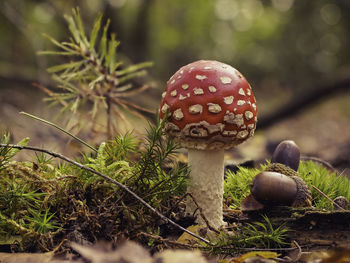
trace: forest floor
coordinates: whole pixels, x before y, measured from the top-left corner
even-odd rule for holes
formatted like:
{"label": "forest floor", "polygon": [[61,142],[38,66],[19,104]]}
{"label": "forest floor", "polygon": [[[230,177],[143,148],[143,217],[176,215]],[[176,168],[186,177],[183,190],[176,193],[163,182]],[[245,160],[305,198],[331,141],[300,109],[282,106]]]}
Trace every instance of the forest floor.
{"label": "forest floor", "polygon": [[[339,173],[350,178],[350,104],[350,94],[343,96],[338,96],[319,104],[304,112],[282,121],[266,129],[257,131],[253,139],[228,152],[226,156],[227,162],[237,164],[253,159],[257,165],[270,157],[273,150],[280,141],[288,139],[293,140],[298,144],[304,157],[315,157],[328,162],[336,168]],[[305,213],[292,224],[294,231],[290,233],[290,240],[297,240],[297,249],[285,255],[290,257],[290,261],[283,262],[350,262],[350,236],[349,232],[350,212],[323,213],[318,211]],[[31,144],[56,151],[71,156],[80,150],[75,144],[65,145],[61,142],[66,142],[65,136],[53,128],[43,127],[42,123],[38,123],[18,113],[24,111],[54,122],[56,117],[55,108],[47,109],[40,93],[16,88],[10,89],[2,88],[0,95],[0,131],[6,130],[11,132],[14,141],[18,141],[25,137],[31,137]],[[73,243],[73,250],[78,252],[60,259],[50,252],[43,254],[14,254],[0,253],[0,263],[19,262],[90,262],[94,263],[105,262],[217,262],[218,258],[204,258],[200,253],[178,252],[178,256],[183,259],[188,257],[188,261],[175,261],[176,255],[164,252],[151,256],[148,251],[136,244],[130,242],[115,250],[109,248],[107,244],[97,244],[93,247],[83,247]],[[275,220],[287,220],[290,216],[287,211],[283,212]],[[239,220],[254,220],[254,215],[240,215]],[[276,261],[260,260],[248,262],[278,262]],[[310,254],[301,251],[322,251]],[[19,157],[25,159],[29,155],[25,153]],[[246,262],[247,261],[232,260],[227,262]],[[324,257],[323,261],[316,260]]]}

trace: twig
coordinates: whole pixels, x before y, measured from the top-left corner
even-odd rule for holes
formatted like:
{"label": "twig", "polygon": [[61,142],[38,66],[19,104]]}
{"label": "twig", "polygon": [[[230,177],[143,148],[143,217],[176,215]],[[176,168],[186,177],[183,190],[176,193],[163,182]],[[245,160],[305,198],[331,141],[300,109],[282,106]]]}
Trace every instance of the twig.
{"label": "twig", "polygon": [[333,205],[337,207],[341,210],[343,211],[347,211],[342,207],[340,206],[330,198],[324,193],[319,189],[313,185],[312,184],[312,188],[315,190],[325,198],[330,201]]}
{"label": "twig", "polygon": [[118,186],[131,195],[136,199],[143,205],[163,220],[173,225],[183,231],[207,244],[212,245],[211,242],[204,238],[203,238],[188,230],[178,224],[162,214],[150,205],[135,193],[126,186],[111,178],[89,167],[83,165],[61,154],[49,151],[45,149],[29,146],[22,146],[10,144],[0,144],[0,147],[8,147],[16,149],[24,150],[28,150],[41,152],[63,160],[80,168],[93,173]]}
{"label": "twig", "polygon": [[209,229],[216,233],[221,233],[218,230],[211,226],[209,222],[203,213],[203,211],[201,207],[200,207],[195,199],[192,194],[188,193],[186,194],[189,196],[190,196],[195,205],[199,211],[199,213],[202,218],[206,224]]}
{"label": "twig", "polygon": [[57,129],[65,133],[71,137],[78,141],[92,150],[96,152],[97,152],[97,149],[96,149],[87,143],[76,136],[69,132],[57,125],[51,122],[38,117],[28,113],[24,112],[20,112],[20,114],[22,114],[32,118],[36,120],[40,121]]}
{"label": "twig", "polygon": [[298,251],[297,255],[293,258],[292,258],[288,256],[283,257],[285,258],[279,259],[278,258],[276,259],[278,262],[289,263],[295,263],[299,262],[300,259],[303,253],[301,248],[299,244],[294,240],[293,239],[293,243],[298,250]]}
{"label": "twig", "polygon": [[68,105],[66,101],[63,100],[57,96],[56,95],[54,92],[42,85],[37,83],[32,83],[32,86],[36,87],[43,91],[43,92],[57,100],[63,107],[66,107]]}

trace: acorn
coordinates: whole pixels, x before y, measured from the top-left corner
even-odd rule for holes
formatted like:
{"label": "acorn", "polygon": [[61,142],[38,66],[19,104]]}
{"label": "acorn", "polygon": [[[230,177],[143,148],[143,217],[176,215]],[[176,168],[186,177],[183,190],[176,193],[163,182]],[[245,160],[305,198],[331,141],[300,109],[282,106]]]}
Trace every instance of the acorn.
{"label": "acorn", "polygon": [[241,202],[241,209],[243,212],[254,211],[259,210],[264,208],[264,206],[263,204],[258,202],[252,195],[253,194],[248,194]]}
{"label": "acorn", "polygon": [[346,210],[349,204],[349,201],[345,198],[347,197],[341,196],[336,197],[333,201],[336,205],[334,205],[334,210],[337,211]]}
{"label": "acorn", "polygon": [[290,140],[284,140],[278,145],[273,153],[271,160],[271,163],[280,163],[285,165],[291,168],[296,171],[297,171],[299,166],[300,160],[300,150],[296,143],[294,141]]}
{"label": "acorn", "polygon": [[252,196],[260,203],[266,206],[283,206],[304,207],[311,206],[312,202],[311,192],[304,180],[299,175],[296,171],[280,163],[276,163],[268,166],[265,170],[254,177],[251,184],[250,188]]}

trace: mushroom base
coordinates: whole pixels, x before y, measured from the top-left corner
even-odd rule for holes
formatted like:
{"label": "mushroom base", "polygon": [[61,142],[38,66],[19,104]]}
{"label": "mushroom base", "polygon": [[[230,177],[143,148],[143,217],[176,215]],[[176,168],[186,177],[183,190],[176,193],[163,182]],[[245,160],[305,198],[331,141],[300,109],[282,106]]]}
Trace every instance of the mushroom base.
{"label": "mushroom base", "polygon": [[[193,197],[201,209],[203,214],[213,228],[219,228],[224,225],[223,216],[223,204],[224,182],[224,150],[204,150],[188,149],[188,158],[191,171],[190,172],[190,177],[188,191]],[[192,214],[196,212],[198,224],[205,224],[205,220],[201,217],[197,207],[190,196],[188,199],[186,208],[187,212]]]}

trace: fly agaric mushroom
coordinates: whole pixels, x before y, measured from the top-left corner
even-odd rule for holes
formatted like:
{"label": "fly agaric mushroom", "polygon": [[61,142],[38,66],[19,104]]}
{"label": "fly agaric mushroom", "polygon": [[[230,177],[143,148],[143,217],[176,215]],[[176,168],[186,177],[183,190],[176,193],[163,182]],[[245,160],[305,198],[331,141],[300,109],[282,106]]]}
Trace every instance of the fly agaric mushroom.
{"label": "fly agaric mushroom", "polygon": [[[223,225],[223,195],[224,173],[224,150],[231,148],[241,143],[253,135],[256,127],[257,117],[257,105],[251,87],[242,74],[229,65],[215,61],[201,60],[189,64],[179,69],[168,81],[160,107],[160,118],[167,116],[165,127],[166,133],[183,147],[188,149],[188,158],[191,169],[188,191],[195,199],[211,226],[218,228]],[[187,211],[193,213],[198,209],[192,200],[188,200]],[[198,224],[205,221],[201,218],[197,218]]]}

